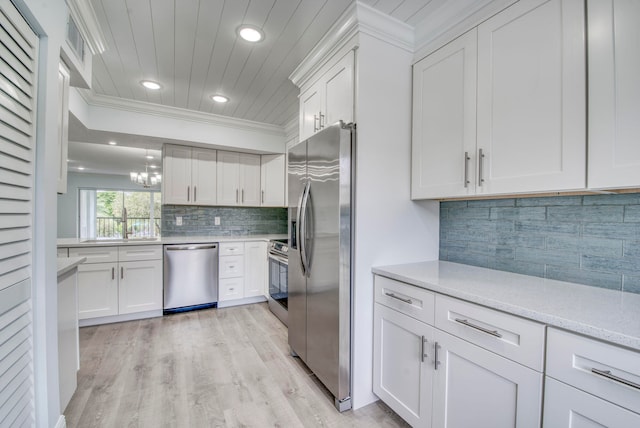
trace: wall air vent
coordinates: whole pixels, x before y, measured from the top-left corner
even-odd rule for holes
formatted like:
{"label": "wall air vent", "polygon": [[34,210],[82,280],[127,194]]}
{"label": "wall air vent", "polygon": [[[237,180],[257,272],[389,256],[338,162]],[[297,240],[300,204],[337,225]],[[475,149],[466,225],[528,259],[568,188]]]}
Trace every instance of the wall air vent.
{"label": "wall air vent", "polygon": [[82,36],[76,24],[71,16],[69,16],[68,22],[67,41],[79,60],[84,64],[85,41]]}

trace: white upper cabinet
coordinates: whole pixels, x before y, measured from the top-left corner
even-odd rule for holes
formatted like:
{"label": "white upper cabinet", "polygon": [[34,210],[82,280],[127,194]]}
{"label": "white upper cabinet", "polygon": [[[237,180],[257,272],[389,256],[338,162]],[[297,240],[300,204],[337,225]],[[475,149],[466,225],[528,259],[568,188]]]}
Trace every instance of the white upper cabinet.
{"label": "white upper cabinet", "polygon": [[414,65],[413,72],[413,123],[412,166],[412,199],[463,196],[475,193],[475,187],[471,180],[475,173],[475,164],[470,161],[476,150],[476,80],[477,46],[476,30],[473,29]]}
{"label": "white upper cabinet", "polygon": [[340,120],[348,123],[354,121],[354,52],[350,51],[326,70],[321,72],[320,77],[312,85],[301,88],[300,103],[300,140],[304,140],[323,128]]}
{"label": "white upper cabinet", "polygon": [[199,205],[214,205],[216,201],[216,180],[217,154],[215,150],[199,149],[180,146],[166,145],[164,155],[162,194],[164,204]]}
{"label": "white upper cabinet", "polygon": [[640,33],[637,26],[640,21],[640,2],[634,1],[606,0],[589,0],[587,4],[588,16],[589,124],[589,151],[588,186],[595,189],[634,187],[640,186],[640,123],[639,119],[640,103]]}
{"label": "white upper cabinet", "polygon": [[412,199],[543,192],[582,189],[586,188],[586,132],[584,4],[579,0],[521,0],[414,65]]}
{"label": "white upper cabinet", "polygon": [[586,186],[585,50],[584,5],[581,0],[522,0],[478,26],[478,44],[477,157],[478,172],[477,193],[484,194],[515,193],[580,189]]}
{"label": "white upper cabinet", "polygon": [[260,206],[261,195],[260,180],[260,166],[261,162],[260,155],[256,155],[232,152],[218,151],[218,177],[217,181],[218,191],[218,205],[239,206]]}
{"label": "white upper cabinet", "polygon": [[261,206],[266,206],[281,207],[285,206],[285,155],[261,155]]}

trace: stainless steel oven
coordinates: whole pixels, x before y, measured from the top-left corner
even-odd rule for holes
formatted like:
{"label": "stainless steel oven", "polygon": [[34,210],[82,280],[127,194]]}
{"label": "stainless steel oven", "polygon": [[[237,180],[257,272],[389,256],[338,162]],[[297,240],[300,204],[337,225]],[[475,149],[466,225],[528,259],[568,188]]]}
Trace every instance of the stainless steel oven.
{"label": "stainless steel oven", "polygon": [[269,242],[268,260],[269,264],[269,308],[286,326],[288,321],[288,261],[288,243],[286,239],[284,240],[273,240]]}

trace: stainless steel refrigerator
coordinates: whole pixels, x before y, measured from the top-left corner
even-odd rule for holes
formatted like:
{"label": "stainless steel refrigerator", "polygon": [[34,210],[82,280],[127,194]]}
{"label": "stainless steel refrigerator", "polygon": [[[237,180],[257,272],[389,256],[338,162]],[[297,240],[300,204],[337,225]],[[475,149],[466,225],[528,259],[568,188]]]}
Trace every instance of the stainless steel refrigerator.
{"label": "stainless steel refrigerator", "polygon": [[337,409],[343,411],[351,408],[351,314],[352,282],[351,264],[352,260],[352,155],[355,145],[355,125],[338,122],[291,148],[288,153],[288,177],[289,263],[288,272],[289,300],[288,313],[289,343],[292,353],[300,357],[334,396]]}

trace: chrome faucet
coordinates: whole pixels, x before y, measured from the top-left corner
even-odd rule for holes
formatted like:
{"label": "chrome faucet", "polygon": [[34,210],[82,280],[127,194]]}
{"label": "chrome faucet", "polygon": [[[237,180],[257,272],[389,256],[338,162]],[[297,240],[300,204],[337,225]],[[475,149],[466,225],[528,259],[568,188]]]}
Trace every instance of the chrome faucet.
{"label": "chrome faucet", "polygon": [[127,212],[126,208],[123,207],[122,220],[122,232],[124,240],[129,238],[128,225]]}

